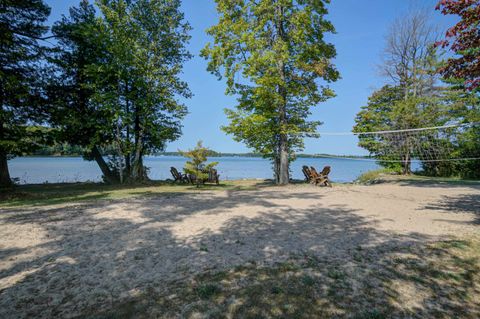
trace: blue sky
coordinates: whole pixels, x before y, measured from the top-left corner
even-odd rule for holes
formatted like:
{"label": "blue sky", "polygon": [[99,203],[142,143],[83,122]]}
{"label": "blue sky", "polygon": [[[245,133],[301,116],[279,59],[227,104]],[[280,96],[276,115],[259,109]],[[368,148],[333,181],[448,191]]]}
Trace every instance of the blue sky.
{"label": "blue sky", "polygon": [[[381,56],[389,26],[398,17],[406,13],[410,8],[419,6],[431,8],[433,21],[438,25],[441,33],[455,22],[454,17],[446,17],[434,10],[437,0],[410,1],[406,0],[332,0],[327,18],[336,26],[337,34],[328,36],[328,40],[336,46],[337,56],[335,63],[341,74],[342,79],[331,85],[338,96],[315,107],[311,119],[323,121],[324,125],[319,128],[319,132],[349,132],[353,126],[355,116],[374,89],[381,87],[387,81],[378,75],[376,67]],[[250,152],[243,144],[233,141],[232,137],[220,130],[221,126],[228,123],[223,110],[234,106],[236,102],[235,97],[225,95],[225,83],[206,71],[207,62],[199,56],[199,52],[210,39],[205,33],[206,29],[217,22],[214,0],[183,0],[182,7],[186,18],[193,28],[191,33],[192,37],[188,47],[194,58],[185,64],[182,78],[188,82],[194,97],[185,101],[190,113],[184,120],[183,136],[179,140],[169,144],[166,150],[171,151],[193,147],[197,140],[203,140],[204,144],[217,151],[226,152]],[[318,139],[307,139],[304,153],[357,154],[365,154],[356,145],[356,141],[354,137],[325,136]],[[68,14],[68,8],[78,4],[80,0],[45,0],[52,9],[50,24],[59,19],[62,14]]]}

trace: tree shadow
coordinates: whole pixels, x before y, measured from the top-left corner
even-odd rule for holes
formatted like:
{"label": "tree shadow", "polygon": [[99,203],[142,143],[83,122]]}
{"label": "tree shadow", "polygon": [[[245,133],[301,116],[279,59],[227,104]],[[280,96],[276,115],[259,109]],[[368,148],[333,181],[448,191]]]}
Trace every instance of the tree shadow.
{"label": "tree shadow", "polygon": [[386,183],[392,183],[403,186],[417,187],[438,188],[452,189],[453,188],[470,188],[476,190],[480,190],[480,181],[472,180],[456,180],[452,179],[430,178],[426,179],[408,178],[402,178],[402,179],[391,181],[392,180],[384,181]]}
{"label": "tree shadow", "polygon": [[423,209],[444,211],[450,213],[463,213],[474,214],[475,216],[474,224],[480,224],[480,193],[478,194],[466,194],[458,196],[444,196],[440,202],[437,202],[426,205]]}
{"label": "tree shadow", "polygon": [[[344,205],[326,206],[322,204],[322,194],[308,189],[285,193],[279,189],[263,189],[255,192],[237,191],[232,190],[221,193],[165,193],[160,196],[79,205],[72,207],[39,209],[34,211],[19,210],[0,215],[0,227],[13,227],[24,236],[32,227],[48,237],[39,244],[25,244],[21,251],[6,247],[0,251],[0,318],[35,317],[39,318],[70,317],[80,314],[93,315],[103,310],[117,307],[118,302],[128,300],[139,304],[145,294],[168,296],[172,294],[172,287],[180,287],[200,273],[224,271],[238,265],[252,264],[269,267],[303,256],[301,260],[314,260],[321,278],[329,278],[324,285],[332,284],[329,273],[335,269],[348,274],[354,265],[353,283],[344,286],[332,286],[340,293],[328,296],[328,288],[315,293],[325,299],[327,307],[348,311],[359,310],[347,303],[368,291],[372,297],[365,297],[365,310],[372,303],[380,303],[386,312],[402,312],[399,292],[394,289],[390,276],[378,276],[376,286],[368,286],[372,269],[380,267],[386,272],[400,272],[394,275],[409,283],[415,282],[408,269],[398,268],[394,262],[396,253],[405,251],[421,257],[421,253],[410,249],[433,239],[418,234],[398,235],[377,230],[372,222],[357,214],[355,210]],[[428,300],[415,308],[420,313],[430,314],[438,308],[448,314],[457,309],[451,305],[458,299],[431,307]],[[424,278],[423,285],[436,291],[449,288],[433,284],[433,278]],[[160,309],[152,303],[151,309]],[[343,293],[346,302],[340,301]]]}

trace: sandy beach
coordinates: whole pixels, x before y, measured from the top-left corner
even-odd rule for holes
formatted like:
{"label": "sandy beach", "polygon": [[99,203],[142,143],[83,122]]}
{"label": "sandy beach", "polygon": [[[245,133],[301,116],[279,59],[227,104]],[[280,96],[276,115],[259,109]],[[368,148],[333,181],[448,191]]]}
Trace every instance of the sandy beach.
{"label": "sandy beach", "polygon": [[184,280],[204,271],[219,270],[253,261],[264,266],[288,259],[291,255],[307,252],[321,259],[342,261],[349,260],[351,251],[359,247],[387,250],[391,247],[401,247],[432,242],[448,238],[467,238],[479,235],[480,213],[480,187],[476,185],[420,184],[398,182],[367,186],[353,185],[341,185],[330,188],[321,188],[308,185],[294,185],[286,187],[270,187],[249,191],[211,191],[180,193],[175,192],[129,199],[103,200],[27,208],[0,209],[0,318],[28,318],[74,317],[89,309],[107,307],[120,300],[131,298],[149,289],[159,290],[166,289],[168,281]]}

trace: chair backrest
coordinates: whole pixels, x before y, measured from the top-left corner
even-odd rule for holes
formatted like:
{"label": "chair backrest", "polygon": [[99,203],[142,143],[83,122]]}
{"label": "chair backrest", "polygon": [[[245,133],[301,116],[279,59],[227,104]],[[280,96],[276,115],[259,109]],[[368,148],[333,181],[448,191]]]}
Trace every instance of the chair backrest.
{"label": "chair backrest", "polygon": [[210,182],[215,181],[216,181],[217,175],[217,170],[213,168],[211,168],[208,173],[208,179]]}
{"label": "chair backrest", "polygon": [[321,172],[320,175],[324,176],[328,176],[331,171],[331,167],[329,166],[325,166]]}
{"label": "chair backrest", "polygon": [[318,172],[316,170],[312,165],[310,168],[310,169],[312,176],[317,177],[319,176]]}
{"label": "chair backrest", "polygon": [[181,178],[181,176],[177,169],[175,167],[171,167],[170,170],[170,171],[174,178]]}
{"label": "chair backrest", "polygon": [[311,173],[309,168],[307,168],[309,167],[305,165],[303,166],[302,167],[302,171],[305,176],[305,177],[307,180],[311,178]]}

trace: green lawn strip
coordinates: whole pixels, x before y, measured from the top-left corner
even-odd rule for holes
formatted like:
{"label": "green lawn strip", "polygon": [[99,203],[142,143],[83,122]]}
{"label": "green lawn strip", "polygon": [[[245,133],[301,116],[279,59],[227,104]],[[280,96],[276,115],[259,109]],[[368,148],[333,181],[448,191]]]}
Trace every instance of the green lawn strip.
{"label": "green lawn strip", "polygon": [[251,190],[266,186],[271,185],[268,181],[254,180],[242,180],[238,181],[226,181],[219,183],[221,185],[207,184],[198,188],[196,186],[188,184],[176,184],[169,182],[155,182],[145,185],[109,185],[97,183],[48,184],[28,185],[21,185],[11,189],[5,189],[0,192],[0,207],[40,206],[45,205],[63,204],[72,202],[105,199],[117,199],[146,196],[168,193],[175,193],[224,190]]}

